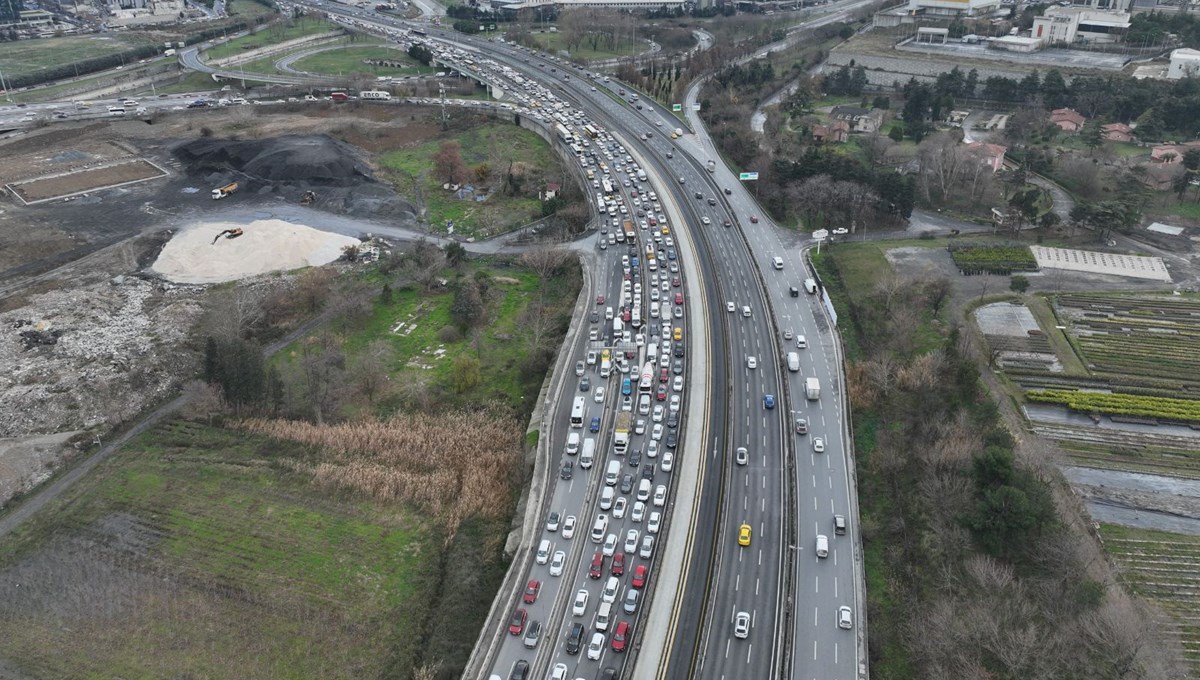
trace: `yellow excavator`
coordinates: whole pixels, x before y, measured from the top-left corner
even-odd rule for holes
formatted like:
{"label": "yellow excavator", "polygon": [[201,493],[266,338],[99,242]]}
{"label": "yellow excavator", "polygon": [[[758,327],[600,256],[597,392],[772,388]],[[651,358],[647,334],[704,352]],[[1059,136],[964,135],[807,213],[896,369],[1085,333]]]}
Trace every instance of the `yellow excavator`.
{"label": "yellow excavator", "polygon": [[234,228],[228,229],[222,231],[215,236],[212,242],[214,245],[223,235],[227,239],[233,239],[240,236],[244,233],[242,228]]}
{"label": "yellow excavator", "polygon": [[316,197],[314,191],[306,191],[303,195],[300,202],[301,205],[307,205],[311,204],[315,201]]}

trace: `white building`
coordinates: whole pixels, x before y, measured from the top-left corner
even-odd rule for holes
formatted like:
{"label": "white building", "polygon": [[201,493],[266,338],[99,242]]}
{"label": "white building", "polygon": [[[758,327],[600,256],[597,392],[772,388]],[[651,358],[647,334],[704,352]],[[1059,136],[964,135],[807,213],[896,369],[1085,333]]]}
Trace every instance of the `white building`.
{"label": "white building", "polygon": [[1081,7],[1087,7],[1095,9],[1115,11],[1129,11],[1133,0],[1071,0],[1071,5]]}
{"label": "white building", "polygon": [[183,0],[108,0],[108,9],[112,18],[106,22],[111,26],[128,26],[178,22],[186,13],[187,9]]}
{"label": "white building", "polygon": [[562,9],[568,9],[576,7],[622,9],[635,10],[652,10],[664,7],[673,8],[681,6],[692,0],[492,0],[491,4],[495,7],[515,10],[554,5]]}
{"label": "white building", "polygon": [[1066,7],[1057,6],[1046,9],[1043,16],[1035,17],[1030,35],[1046,45],[1059,44],[1070,44],[1077,41],[1086,42],[1120,42],[1130,25],[1130,15],[1125,12],[1098,10],[1085,7]]}
{"label": "white building", "polygon": [[975,16],[985,15],[998,9],[1001,5],[1000,0],[910,0],[905,8],[909,14],[916,15],[950,17]]}
{"label": "white building", "polygon": [[1166,76],[1169,79],[1175,80],[1187,77],[1192,77],[1200,75],[1200,51],[1187,48],[1180,48],[1172,51],[1170,55],[1170,61]]}

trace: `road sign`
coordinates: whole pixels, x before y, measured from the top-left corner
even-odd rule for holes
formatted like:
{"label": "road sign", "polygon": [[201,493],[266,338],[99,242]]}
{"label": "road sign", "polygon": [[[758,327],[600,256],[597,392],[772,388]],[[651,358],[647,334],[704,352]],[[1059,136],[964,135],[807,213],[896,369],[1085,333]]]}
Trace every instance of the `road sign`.
{"label": "road sign", "polygon": [[829,234],[828,230],[824,229],[812,231],[812,238],[819,241],[827,238]]}
{"label": "road sign", "polygon": [[692,109],[695,111],[700,111],[701,109],[701,104],[697,102],[697,103],[692,104]]}
{"label": "road sign", "polygon": [[739,181],[753,181],[759,179],[759,172],[743,172],[739,174]]}
{"label": "road sign", "polygon": [[672,111],[675,112],[681,112],[682,110],[682,105],[677,103],[672,105]]}

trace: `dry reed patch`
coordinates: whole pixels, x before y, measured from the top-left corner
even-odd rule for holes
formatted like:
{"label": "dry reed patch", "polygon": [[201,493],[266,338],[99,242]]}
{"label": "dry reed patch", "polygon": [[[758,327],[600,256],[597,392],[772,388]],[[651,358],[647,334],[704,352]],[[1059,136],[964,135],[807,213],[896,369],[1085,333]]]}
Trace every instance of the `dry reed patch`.
{"label": "dry reed patch", "polygon": [[472,516],[497,517],[510,507],[512,485],[520,458],[523,434],[515,420],[504,409],[497,407],[473,411],[456,411],[439,414],[399,414],[386,421],[369,420],[319,425],[301,421],[249,419],[239,425],[246,430],[316,447],[315,455],[305,459],[289,459],[285,463],[298,472],[309,474],[319,484],[356,490],[380,501],[411,503],[441,520],[446,525],[448,541],[463,520]]}

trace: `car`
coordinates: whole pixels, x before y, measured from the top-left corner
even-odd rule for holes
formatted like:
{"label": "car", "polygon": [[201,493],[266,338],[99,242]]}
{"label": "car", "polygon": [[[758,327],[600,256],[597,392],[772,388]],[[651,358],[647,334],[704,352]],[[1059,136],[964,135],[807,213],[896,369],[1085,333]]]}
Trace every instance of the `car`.
{"label": "car", "polygon": [[646,421],[644,418],[640,418],[635,421],[634,433],[637,435],[641,435],[645,434],[646,428]]}
{"label": "car", "polygon": [[679,306],[675,306],[673,310],[672,316],[677,319],[681,319],[683,316],[683,307]]}
{"label": "car", "polygon": [[519,660],[514,664],[508,680],[527,680],[530,666],[528,662],[524,660]]}
{"label": "car", "polygon": [[680,327],[675,327],[673,333],[673,340],[676,342],[682,341],[683,337],[683,329]]}
{"label": "car", "polygon": [[521,635],[524,630],[527,618],[527,610],[523,608],[517,608],[510,619],[509,632],[512,635],[517,636]]}
{"label": "car", "polygon": [[655,489],[653,496],[653,505],[656,507],[661,507],[665,505],[667,494],[666,485],[658,485]]}
{"label": "car", "polygon": [[602,386],[598,386],[594,392],[594,401],[597,403],[603,403],[605,394],[605,388]]}
{"label": "car", "polygon": [[732,193],[731,189],[728,188],[724,188],[723,191],[725,195],[731,195]]}
{"label": "car", "polygon": [[671,472],[673,465],[673,454],[670,450],[663,453],[660,463],[660,467],[663,472]]}
{"label": "car", "polygon": [[849,606],[841,606],[838,610],[838,626],[839,628],[848,630],[852,628],[852,613]]}
{"label": "car", "polygon": [[549,568],[549,572],[551,576],[557,577],[562,575],[564,569],[566,556],[565,552],[560,550],[555,552],[551,560]]}
{"label": "car", "polygon": [[658,441],[652,440],[647,443],[646,453],[647,457],[652,458],[657,458],[659,451],[659,445]]}
{"label": "car", "polygon": [[734,626],[734,634],[737,639],[746,639],[749,635],[751,620],[749,613],[745,612],[739,612],[735,615]]}
{"label": "car", "polygon": [[751,545],[752,531],[751,526],[747,524],[743,524],[739,526],[738,537],[738,545],[745,547]]}
{"label": "car", "polygon": [[523,602],[526,604],[534,604],[536,601],[540,592],[541,585],[541,581],[532,578],[528,583],[523,595]]}
{"label": "car", "polygon": [[797,434],[803,435],[808,433],[808,424],[806,418],[797,418],[795,421],[795,430]]}
{"label": "car", "polygon": [[774,395],[770,394],[764,394],[763,400],[764,408],[767,409],[775,409],[775,399]]}
{"label": "car", "polygon": [[589,568],[589,577],[592,579],[599,579],[602,575],[604,563],[604,556],[602,552],[595,552]]}
{"label": "car", "polygon": [[662,423],[655,423],[651,434],[651,438],[656,441],[661,439],[664,433],[664,427]]}
{"label": "car", "polygon": [[837,535],[844,535],[846,532],[846,518],[842,515],[834,515],[833,521],[834,525],[834,533]]}
{"label": "car", "polygon": [[824,441],[822,437],[814,437],[812,441],[814,452],[821,453],[825,451],[825,445]]}
{"label": "car", "polygon": [[684,385],[684,381],[682,376],[675,376],[672,383],[672,390],[675,392],[681,392]]}
{"label": "car", "polygon": [[[567,680],[568,668],[566,664],[558,663],[553,668],[548,680]],[[577,654],[578,648],[576,652]]]}
{"label": "car", "polygon": [[637,468],[640,464],[642,453],[640,448],[638,449],[634,449],[628,458],[628,464],[632,467]]}
{"label": "car", "polygon": [[576,366],[576,373],[577,377],[583,377],[586,370],[585,361],[577,361]]}
{"label": "car", "polygon": [[633,409],[633,400],[631,396],[625,396],[622,400],[621,406],[621,410],[627,412],[631,412]]}
{"label": "car", "polygon": [[700,199],[702,200],[704,196],[702,192],[697,191],[697,192],[693,193],[696,199]]}
{"label": "car", "polygon": [[710,225],[711,221],[709,217],[705,216],[703,216],[701,220],[702,224],[706,225]]}
{"label": "car", "polygon": [[683,371],[683,363],[677,360],[672,363],[672,370],[673,374],[677,375],[681,375]]}
{"label": "car", "polygon": [[759,220],[757,216],[755,215],[751,215],[749,219],[751,223],[757,224]]}
{"label": "car", "polygon": [[[681,395],[677,394],[671,395],[669,409],[670,411],[675,412],[679,411],[681,404]],[[677,345],[677,350],[681,350],[683,345]]]}
{"label": "car", "polygon": [[641,478],[653,482],[655,474],[655,466],[651,463],[642,466],[642,471]]}
{"label": "car", "polygon": [[678,427],[679,423],[679,412],[672,412],[668,417],[667,422],[668,428],[674,429]]}
{"label": "car", "polygon": [[587,658],[590,660],[599,660],[602,654],[605,644],[605,636],[601,633],[597,632],[593,634],[587,650]]}
{"label": "car", "polygon": [[647,535],[642,538],[641,546],[638,553],[641,558],[645,560],[651,559],[653,553],[654,537],[650,535]]}
{"label": "car", "polygon": [[624,553],[616,553],[613,557],[610,570],[611,576],[623,576],[625,569],[625,557]]}
{"label": "car", "polygon": [[643,564],[639,564],[634,570],[631,581],[631,587],[637,589],[643,588],[647,580],[649,568],[648,565]]}
{"label": "car", "polygon": [[600,417],[593,417],[590,422],[589,427],[589,432],[595,433],[599,431],[600,427],[601,421]]}
{"label": "car", "polygon": [[602,294],[601,295],[597,295],[596,300],[596,304],[599,305],[604,305],[606,301],[606,296]]}
{"label": "car", "polygon": [[784,330],[783,336],[785,340],[791,340],[793,337],[793,331],[789,328]]}
{"label": "car", "polygon": [[627,499],[623,496],[616,499],[611,511],[611,514],[613,518],[619,519],[624,517],[627,507]]}
{"label": "car", "polygon": [[682,292],[676,292],[674,298],[674,305],[684,305],[684,297]]}
{"label": "car", "polygon": [[560,478],[563,480],[568,480],[572,479],[573,475],[574,462],[570,460],[564,460],[560,472]]}
{"label": "car", "polygon": [[590,596],[588,591],[585,589],[580,589],[576,594],[575,598],[572,605],[572,616],[584,616],[586,612],[588,601]]}
{"label": "car", "polygon": [[755,356],[749,355],[751,356],[747,356],[746,362],[747,368],[752,370],[757,368],[757,360]]}
{"label": "car", "polygon": [[676,345],[673,349],[673,356],[678,357],[684,357],[684,348],[682,343]]}
{"label": "car", "polygon": [[661,524],[661,513],[656,511],[650,513],[646,525],[646,529],[648,533],[655,534],[659,531]]}
{"label": "car", "polygon": [[645,514],[645,503],[641,501],[635,501],[630,512],[630,520],[635,523],[640,523],[644,520]]}
{"label": "car", "polygon": [[562,538],[569,540],[573,538],[577,524],[577,518],[573,515],[569,515],[564,519],[561,531]]}
{"label": "car", "polygon": [[736,308],[735,303],[731,301],[726,301],[726,308],[727,312],[735,312]]}
{"label": "car", "polygon": [[537,621],[533,621],[527,627],[523,641],[524,646],[531,649],[537,646],[540,639],[541,631],[541,624]]}
{"label": "car", "polygon": [[606,538],[602,546],[602,550],[601,551],[604,556],[609,557],[613,556],[616,550],[618,540],[616,534],[612,533],[609,533]]}
{"label": "car", "polygon": [[[613,638],[611,644],[612,650],[619,653],[625,651],[630,636],[631,638],[631,623],[624,621],[618,623],[614,629]],[[637,591],[630,591],[636,596]]]}
{"label": "car", "polygon": [[664,440],[665,445],[668,449],[672,449],[676,448],[678,441],[678,436],[676,432],[672,431],[668,432]]}
{"label": "car", "polygon": [[652,421],[655,423],[661,423],[663,420],[665,414],[665,410],[664,406],[660,404],[656,404],[653,409],[652,414]]}
{"label": "car", "polygon": [[626,494],[633,492],[633,484],[634,482],[632,474],[624,474],[620,481],[620,489],[621,493]]}
{"label": "car", "polygon": [[597,354],[595,350],[591,350],[587,352],[585,361],[587,365],[595,365],[597,362]]}
{"label": "car", "polygon": [[545,527],[547,532],[557,532],[560,526],[560,517],[559,512],[551,511],[548,516]]}
{"label": "car", "polygon": [[667,386],[663,384],[659,384],[655,390],[655,397],[657,401],[665,401],[668,395],[668,391]]}
{"label": "car", "polygon": [[624,544],[624,552],[631,554],[637,550],[637,545],[640,534],[638,530],[634,529],[629,529],[627,532]]}
{"label": "car", "polygon": [[681,286],[681,278],[678,276],[673,276],[671,280],[671,286],[677,288]]}
{"label": "car", "polygon": [[[565,645],[565,650],[568,655],[578,655],[582,647],[583,642],[584,628],[582,623],[576,622],[571,624],[566,636]],[[565,673],[566,666],[562,664],[558,665],[562,665]]]}

